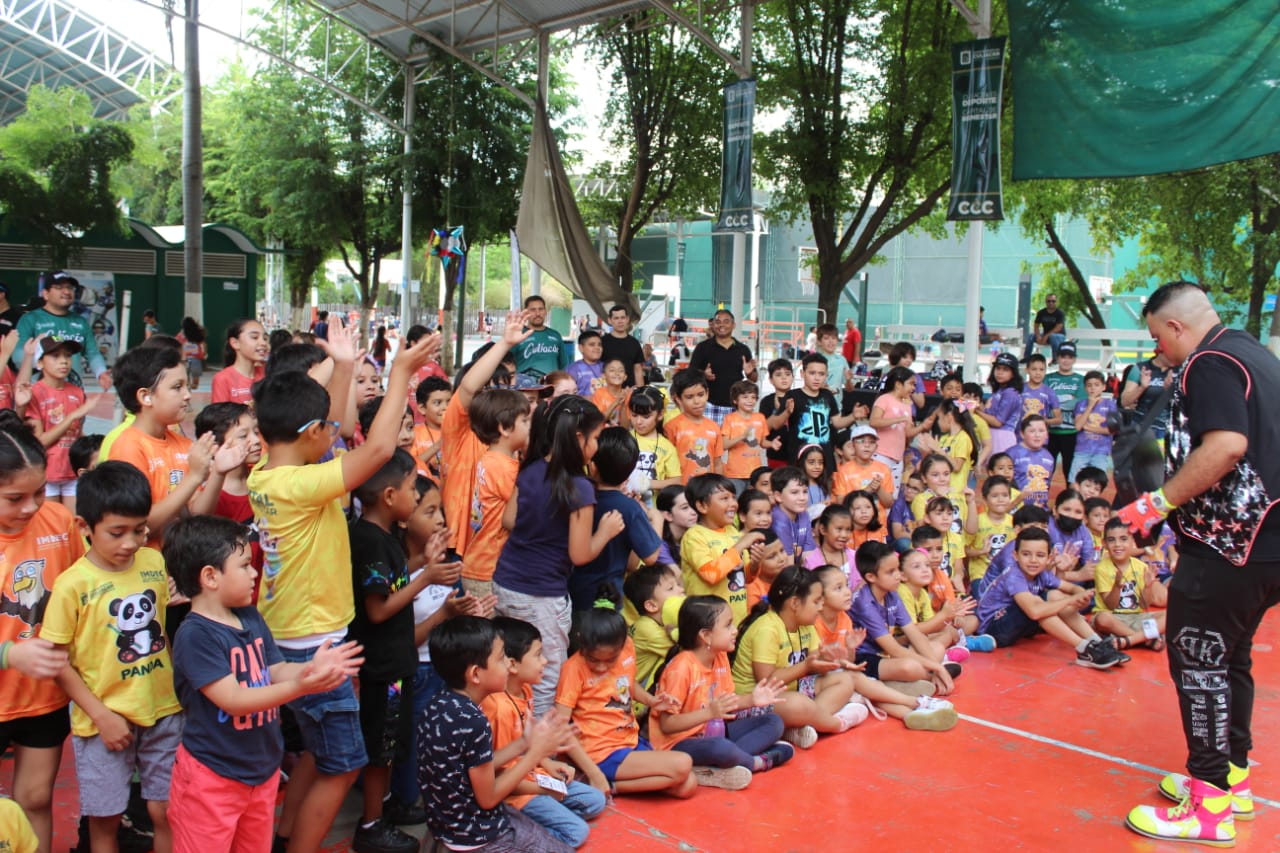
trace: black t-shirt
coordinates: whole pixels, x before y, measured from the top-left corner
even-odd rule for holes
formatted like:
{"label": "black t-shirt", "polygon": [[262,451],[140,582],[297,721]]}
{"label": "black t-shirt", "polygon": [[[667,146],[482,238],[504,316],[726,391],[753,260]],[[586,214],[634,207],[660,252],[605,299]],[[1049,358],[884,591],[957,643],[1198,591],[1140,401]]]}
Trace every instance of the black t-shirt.
{"label": "black t-shirt", "polygon": [[[766,447],[766,455],[769,460],[787,461],[787,423],[781,429],[769,431],[768,440],[782,439],[782,446],[778,449]],[[778,395],[775,393],[767,395],[760,399],[758,410],[767,420],[778,412]],[[785,407],[786,394],[782,395],[783,407]]]}
{"label": "black t-shirt", "polygon": [[[1151,371],[1151,381],[1148,387],[1144,390],[1133,408],[1139,418],[1144,417],[1159,399],[1170,376],[1170,370],[1157,365],[1153,358],[1138,365],[1130,366],[1125,376],[1125,381],[1141,385],[1141,371],[1144,366]],[[1167,431],[1169,420],[1169,407],[1167,402],[1164,411],[1158,415],[1153,423],[1153,428],[1161,432]]]}
{"label": "black t-shirt", "polygon": [[362,518],[352,523],[349,529],[355,609],[355,616],[350,627],[350,636],[364,646],[365,661],[360,671],[361,677],[388,682],[414,677],[418,661],[414,635],[414,617],[412,604],[406,606],[383,622],[374,624],[367,616],[365,597],[371,595],[389,596],[409,583],[406,555],[396,537],[374,524]]}
{"label": "black t-shirt", "polygon": [[626,378],[625,386],[634,386],[635,365],[644,363],[643,349],[640,342],[632,336],[618,337],[610,331],[602,335],[602,362],[606,363],[615,359],[622,361],[626,369]]}
{"label": "black t-shirt", "polygon": [[732,385],[744,379],[743,366],[744,360],[753,360],[753,354],[747,346],[736,340],[727,347],[723,346],[712,337],[697,344],[693,351],[689,368],[701,372],[710,364],[715,375],[714,379],[708,380],[709,390],[708,401],[717,406],[727,407],[732,405],[730,391]]}
{"label": "black t-shirt", "polygon": [[507,828],[508,820],[502,804],[486,810],[478,804],[468,771],[492,761],[492,736],[487,717],[470,698],[452,689],[442,689],[432,698],[418,719],[417,740],[418,778],[427,814],[427,825],[434,838],[452,848],[468,848],[485,846],[496,840]]}
{"label": "black t-shirt", "polygon": [[792,389],[787,395],[788,399],[794,400],[794,409],[787,425],[785,445],[789,462],[794,463],[799,452],[805,445],[816,444],[822,447],[827,460],[827,472],[833,471],[834,459],[832,440],[835,431],[830,419],[840,414],[840,407],[832,392],[824,387],[816,397],[811,397],[801,388]]}
{"label": "black t-shirt", "polygon": [[1040,330],[1040,334],[1046,334],[1060,324],[1065,332],[1065,313],[1060,309],[1050,310],[1046,308],[1042,308],[1037,313],[1035,317],[1035,326]]}

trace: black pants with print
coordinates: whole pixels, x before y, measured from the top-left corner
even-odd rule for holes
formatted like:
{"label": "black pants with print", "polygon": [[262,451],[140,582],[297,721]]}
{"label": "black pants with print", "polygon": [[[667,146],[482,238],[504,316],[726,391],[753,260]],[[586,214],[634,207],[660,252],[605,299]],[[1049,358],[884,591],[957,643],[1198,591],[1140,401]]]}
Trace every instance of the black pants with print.
{"label": "black pants with print", "polygon": [[1280,600],[1280,562],[1252,561],[1243,566],[1235,566],[1222,557],[1205,557],[1199,550],[1181,554],[1169,590],[1167,620],[1169,669],[1177,693],[1188,752],[1187,769],[1191,776],[1225,789],[1227,785],[1228,761],[1245,768],[1252,745],[1251,726],[1254,697],[1251,653],[1254,636],[1265,613]]}

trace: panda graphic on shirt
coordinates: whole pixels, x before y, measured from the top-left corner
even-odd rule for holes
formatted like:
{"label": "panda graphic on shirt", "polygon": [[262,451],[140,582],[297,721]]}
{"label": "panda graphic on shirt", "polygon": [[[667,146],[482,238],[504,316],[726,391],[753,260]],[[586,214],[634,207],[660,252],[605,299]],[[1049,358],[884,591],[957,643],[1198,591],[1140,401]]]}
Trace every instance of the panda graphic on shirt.
{"label": "panda graphic on shirt", "polygon": [[131,663],[164,650],[166,646],[166,639],[157,615],[157,597],[154,590],[147,590],[112,600],[109,604],[109,613],[114,619],[113,629],[117,635],[117,657],[123,663]]}

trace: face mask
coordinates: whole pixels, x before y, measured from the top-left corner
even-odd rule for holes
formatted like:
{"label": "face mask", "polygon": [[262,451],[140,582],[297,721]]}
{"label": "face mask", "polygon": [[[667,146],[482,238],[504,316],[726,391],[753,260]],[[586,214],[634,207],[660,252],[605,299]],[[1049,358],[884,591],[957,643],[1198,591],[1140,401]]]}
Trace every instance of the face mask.
{"label": "face mask", "polygon": [[1081,519],[1063,516],[1058,516],[1055,520],[1060,531],[1066,534],[1070,534],[1075,532],[1081,527],[1083,520]]}

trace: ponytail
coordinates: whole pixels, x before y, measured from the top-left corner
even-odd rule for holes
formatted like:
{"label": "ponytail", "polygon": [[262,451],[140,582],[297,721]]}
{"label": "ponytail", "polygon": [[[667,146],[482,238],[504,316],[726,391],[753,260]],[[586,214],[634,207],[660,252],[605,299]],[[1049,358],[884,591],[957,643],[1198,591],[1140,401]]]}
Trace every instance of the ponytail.
{"label": "ponytail", "polygon": [[21,472],[30,468],[42,468],[46,466],[46,453],[45,449],[30,427],[11,409],[0,410],[0,482],[6,482]]}
{"label": "ponytail", "polygon": [[585,476],[588,460],[584,456],[579,436],[589,434],[604,422],[604,416],[592,402],[575,395],[566,395],[555,399],[544,407],[540,406],[535,414],[531,434],[537,437],[524,463],[525,467],[544,457],[547,461],[547,480],[555,509],[567,514],[578,506],[578,490],[574,480]]}

